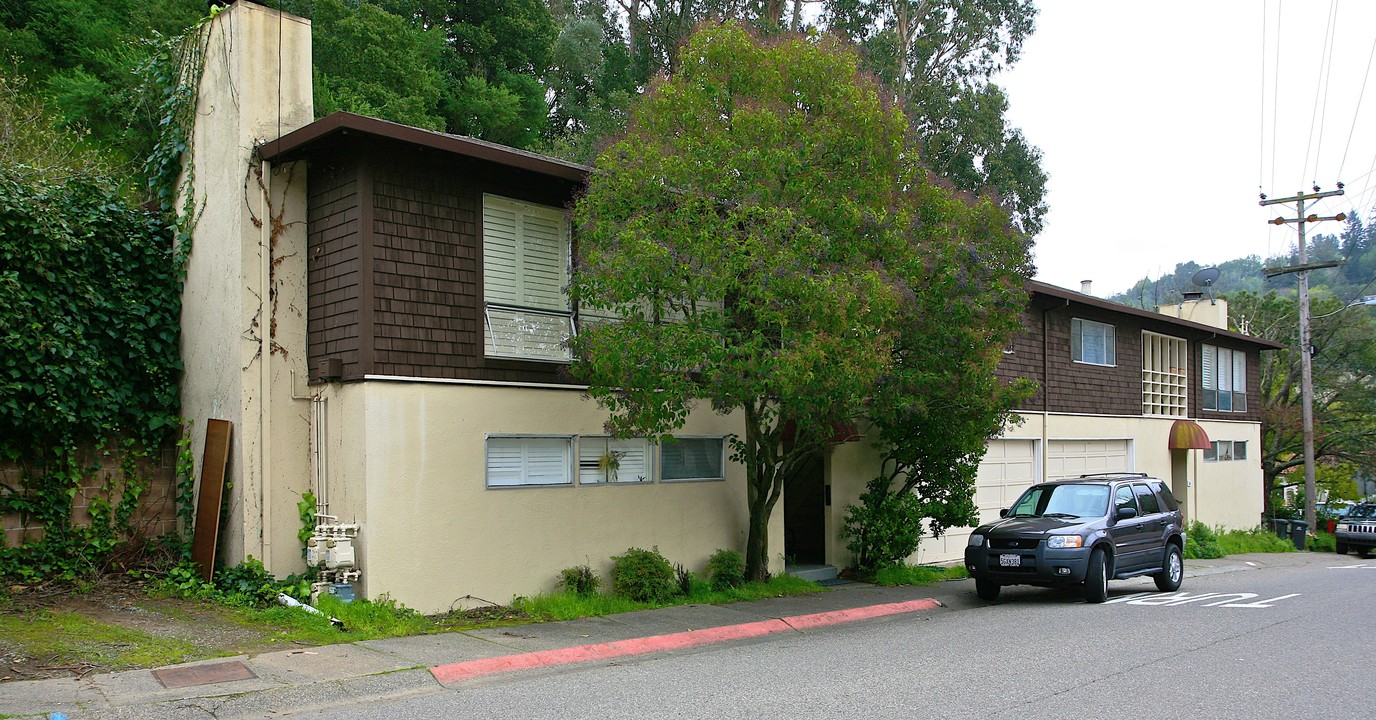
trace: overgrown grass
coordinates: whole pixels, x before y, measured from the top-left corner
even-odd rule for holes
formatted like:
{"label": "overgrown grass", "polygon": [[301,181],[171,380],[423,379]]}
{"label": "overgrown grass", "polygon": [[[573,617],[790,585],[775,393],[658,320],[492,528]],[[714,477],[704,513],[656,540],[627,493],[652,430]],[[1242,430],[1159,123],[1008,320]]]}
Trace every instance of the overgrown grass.
{"label": "overgrown grass", "polygon": [[1213,559],[1235,554],[1256,553],[1275,553],[1296,552],[1295,548],[1289,540],[1281,538],[1272,532],[1259,527],[1248,530],[1231,530],[1225,531],[1207,526],[1195,520],[1188,528],[1185,555],[1186,559]]}
{"label": "overgrown grass", "polygon": [[815,583],[790,575],[778,575],[763,583],[753,582],[734,588],[713,591],[708,580],[694,577],[691,594],[671,598],[660,602],[638,602],[622,597],[596,593],[583,595],[561,592],[517,598],[511,607],[539,620],[567,620],[685,604],[720,604],[776,597],[800,595],[820,592],[823,588]]}
{"label": "overgrown grass", "polygon": [[881,569],[877,571],[873,580],[875,584],[888,586],[911,585],[930,585],[943,580],[965,579],[969,577],[968,572],[963,565],[947,566],[922,566],[901,565]]}
{"label": "overgrown grass", "polygon": [[185,640],[156,636],[119,626],[106,624],[73,612],[40,610],[31,612],[0,615],[0,638],[16,652],[28,657],[55,665],[67,665],[76,662],[87,662],[113,670],[160,666],[234,654],[230,651],[210,653]]}
{"label": "overgrown grass", "polygon": [[1334,535],[1326,532],[1319,532],[1308,538],[1306,544],[1306,549],[1313,552],[1336,552],[1336,539]]}

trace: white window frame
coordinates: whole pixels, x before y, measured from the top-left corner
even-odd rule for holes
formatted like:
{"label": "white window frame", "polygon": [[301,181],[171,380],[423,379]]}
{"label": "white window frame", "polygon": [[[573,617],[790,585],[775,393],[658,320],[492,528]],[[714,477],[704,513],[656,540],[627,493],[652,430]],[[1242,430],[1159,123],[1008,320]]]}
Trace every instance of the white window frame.
{"label": "white window frame", "polygon": [[1142,331],[1142,355],[1143,415],[1184,417],[1188,415],[1188,380],[1187,375],[1188,357],[1188,343],[1183,339],[1151,332]]}
{"label": "white window frame", "polygon": [[1244,351],[1205,344],[1201,346],[1201,380],[1203,409],[1216,412],[1247,412],[1247,359]]}
{"label": "white window frame", "polygon": [[1247,460],[1247,441],[1211,441],[1211,447],[1204,450],[1203,462],[1222,462],[1243,461]]}
{"label": "white window frame", "polygon": [[[483,194],[484,353],[488,357],[567,363],[571,358],[567,342],[573,331],[573,313],[567,293],[571,261],[571,244],[568,218],[562,209],[490,194]],[[498,240],[498,226],[507,228],[508,240]],[[534,267],[544,268],[543,276],[530,271]],[[551,237],[558,246],[551,248]]]}
{"label": "white window frame", "polygon": [[[573,436],[568,435],[506,434],[487,434],[485,438],[485,486],[490,489],[541,487],[567,487],[573,485]],[[515,448],[521,455],[517,462],[519,477],[516,481],[507,481],[513,472],[511,452]],[[494,467],[494,460],[505,463],[506,467]],[[505,451],[504,458],[500,452]]]}
{"label": "white window frame", "polygon": [[726,459],[727,444],[725,436],[674,436],[675,441],[717,441],[720,445],[720,454],[718,461],[719,471],[716,476],[692,477],[670,477],[665,470],[665,462],[673,456],[673,451],[668,449],[671,443],[667,442],[660,444],[657,454],[659,458],[659,478],[662,483],[689,482],[703,482],[724,481],[727,466]]}
{"label": "white window frame", "polygon": [[[1109,367],[1116,367],[1116,327],[1111,324],[1077,318],[1071,318],[1071,346],[1072,362]],[[1101,346],[1103,354],[1102,362],[1098,359],[1086,359],[1086,330],[1093,331],[1097,339],[1096,344]]]}
{"label": "white window frame", "polygon": [[[652,483],[655,464],[654,446],[645,438],[616,438],[606,435],[583,435],[578,437],[578,485],[643,484]],[[618,453],[616,466],[610,466],[602,457],[610,453]]]}

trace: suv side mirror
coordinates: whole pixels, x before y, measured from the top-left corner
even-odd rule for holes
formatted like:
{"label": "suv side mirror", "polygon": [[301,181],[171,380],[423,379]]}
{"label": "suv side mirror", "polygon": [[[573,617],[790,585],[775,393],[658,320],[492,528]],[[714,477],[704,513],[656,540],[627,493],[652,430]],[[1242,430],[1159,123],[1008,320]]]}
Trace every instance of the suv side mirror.
{"label": "suv side mirror", "polygon": [[1116,518],[1119,520],[1123,520],[1137,517],[1138,513],[1137,508],[1127,507],[1119,507],[1116,512]]}
{"label": "suv side mirror", "polygon": [[1008,508],[1002,508],[999,512],[1000,517],[1003,518],[1007,517],[1009,510]]}

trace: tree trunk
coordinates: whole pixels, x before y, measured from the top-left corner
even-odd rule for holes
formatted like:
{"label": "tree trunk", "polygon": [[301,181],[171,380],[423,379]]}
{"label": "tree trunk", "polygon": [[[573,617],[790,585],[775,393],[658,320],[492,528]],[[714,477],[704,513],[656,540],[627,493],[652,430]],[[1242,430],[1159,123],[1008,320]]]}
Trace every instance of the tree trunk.
{"label": "tree trunk", "polygon": [[749,511],[749,527],[746,548],[746,580],[764,582],[768,578],[768,527],[769,513],[767,509],[757,505],[763,505],[763,500],[767,493],[760,493],[761,503],[751,501]]}

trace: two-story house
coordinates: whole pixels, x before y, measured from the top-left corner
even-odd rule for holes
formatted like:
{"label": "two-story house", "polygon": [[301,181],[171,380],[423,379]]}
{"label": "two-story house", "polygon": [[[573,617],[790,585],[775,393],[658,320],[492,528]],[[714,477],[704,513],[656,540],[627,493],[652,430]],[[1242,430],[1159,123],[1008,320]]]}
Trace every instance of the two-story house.
{"label": "two-story house", "polygon": [[[728,460],[726,437],[741,430],[738,418],[696,409],[672,444],[606,437],[605,415],[567,374],[566,338],[579,322],[565,294],[572,241],[567,210],[589,168],[498,145],[343,113],[312,121],[309,22],[253,4],[237,2],[211,22],[194,137],[196,194],[202,208],[187,271],[183,315],[183,406],[199,456],[205,417],[230,420],[228,512],[220,557],[230,564],[255,555],[279,576],[302,568],[297,502],[309,491],[321,512],[358,525],[359,594],[392,597],[420,611],[440,611],[467,597],[505,603],[513,595],[552,590],[559,570],[588,562],[601,573],[626,548],[657,546],[669,559],[698,570],[716,548],[743,548],[747,527],[744,469]],[[1002,372],[1037,379],[1043,390],[1019,413],[1023,420],[992,443],[978,483],[981,508],[993,512],[1034,479],[1094,470],[1131,469],[1169,477],[1195,518],[1235,526],[1255,525],[1260,503],[1259,441],[1254,398],[1258,352],[1269,344],[1216,327],[1123,307],[1033,282],[1024,332],[1009,350]],[[839,519],[877,467],[872,448],[860,439],[838,445],[794,479],[769,525],[772,572],[784,571],[786,560],[843,566],[848,563]],[[1176,420],[1196,421],[1220,447],[1209,461],[1201,450],[1170,450],[1170,429]],[[921,559],[956,557],[945,545],[965,541],[955,533],[923,546]]]}

